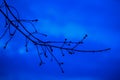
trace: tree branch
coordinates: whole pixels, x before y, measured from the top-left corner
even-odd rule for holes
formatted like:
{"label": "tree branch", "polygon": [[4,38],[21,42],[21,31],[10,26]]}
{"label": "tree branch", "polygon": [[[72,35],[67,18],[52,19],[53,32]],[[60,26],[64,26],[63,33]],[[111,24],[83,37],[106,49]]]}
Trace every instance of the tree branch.
{"label": "tree branch", "polygon": [[[38,55],[40,59],[40,65],[42,65],[44,63],[42,59],[41,55],[44,55],[45,58],[49,57],[48,56],[47,54],[49,53],[56,62],[61,70],[63,74],[64,72],[64,71],[62,67],[63,62],[59,62],[57,58],[53,53],[55,52],[53,51],[55,48],[60,50],[63,57],[65,55],[65,51],[67,51],[68,54],[73,54],[77,52],[101,52],[110,50],[110,48],[103,49],[97,50],[85,50],[75,49],[81,45],[79,44],[83,44],[83,42],[87,37],[88,35],[87,34],[82,38],[83,39],[77,42],[69,41],[66,39],[63,41],[48,41],[50,40],[45,41],[40,39],[33,35],[36,34],[37,34],[47,37],[47,35],[42,33],[39,33],[35,27],[33,23],[33,22],[37,22],[38,20],[39,19],[32,20],[20,19],[18,11],[13,7],[8,5],[6,1],[4,0],[3,1],[2,5],[0,5],[0,13],[5,17],[5,21],[6,23],[4,27],[6,28],[2,35],[0,37],[1,40],[5,35],[8,31],[10,35],[10,39],[8,39],[8,40],[5,44],[4,48],[6,48],[7,44],[10,42],[14,35],[15,35],[16,31],[19,31],[26,39],[25,48],[26,46],[26,52],[28,52],[28,44],[30,40],[35,46],[38,54]],[[30,23],[32,26],[34,30],[35,31],[31,32],[27,29],[23,23],[23,22],[26,23]],[[17,14],[17,16],[15,16],[11,9],[11,8],[14,9]],[[16,29],[12,32],[11,33],[11,29],[10,31],[11,27]],[[1,9],[4,9],[5,7],[6,12],[3,12],[5,11]],[[39,47],[41,51],[42,50],[40,53],[39,49]],[[60,44],[59,46],[55,44]],[[10,15],[11,15],[11,17],[7,16]],[[11,18],[12,16],[12,20]]]}

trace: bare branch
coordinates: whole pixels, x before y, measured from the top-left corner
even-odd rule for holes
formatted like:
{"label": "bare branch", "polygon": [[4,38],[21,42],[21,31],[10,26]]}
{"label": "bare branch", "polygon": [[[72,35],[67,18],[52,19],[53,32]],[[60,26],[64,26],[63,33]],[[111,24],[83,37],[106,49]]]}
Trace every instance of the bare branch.
{"label": "bare branch", "polygon": [[[40,35],[47,37],[47,35],[39,32],[38,31],[33,23],[38,21],[38,19],[29,20],[25,19],[20,19],[20,17],[18,11],[13,7],[8,5],[6,1],[4,0],[3,1],[2,5],[0,5],[0,12],[5,18],[5,30],[1,36],[0,37],[1,40],[5,35],[5,34],[9,33],[10,37],[6,43],[5,44],[4,48],[6,48],[8,43],[10,42],[13,37],[16,33],[16,31],[20,32],[26,39],[25,44],[26,52],[30,51],[29,50],[28,46],[29,42],[32,42],[36,48],[36,50],[38,54],[40,61],[40,65],[44,64],[41,54],[42,56],[43,54],[45,58],[47,58],[49,53],[54,60],[55,60],[62,72],[63,74],[64,72],[64,71],[62,67],[63,63],[64,62],[59,62],[59,61],[55,55],[53,54],[55,49],[59,49],[61,52],[62,56],[65,56],[65,51],[67,51],[67,54],[73,54],[77,52],[91,52],[89,53],[94,52],[101,52],[110,50],[110,48],[103,49],[97,50],[85,50],[75,49],[81,45],[79,44],[83,44],[83,42],[87,37],[88,35],[86,34],[80,41],[76,42],[70,41],[66,39],[63,41],[48,41],[50,40],[45,41],[35,36],[35,34]],[[30,26],[34,29],[33,30],[32,32],[28,30],[26,26],[22,23],[28,23],[32,25]],[[17,16],[15,15],[11,9],[15,10],[15,11],[17,14]],[[13,32],[12,30],[11,32],[11,28],[13,29],[14,28]],[[5,7],[5,11],[1,9],[4,9]],[[11,17],[8,16],[11,15]],[[60,45],[57,45],[58,44]]]}

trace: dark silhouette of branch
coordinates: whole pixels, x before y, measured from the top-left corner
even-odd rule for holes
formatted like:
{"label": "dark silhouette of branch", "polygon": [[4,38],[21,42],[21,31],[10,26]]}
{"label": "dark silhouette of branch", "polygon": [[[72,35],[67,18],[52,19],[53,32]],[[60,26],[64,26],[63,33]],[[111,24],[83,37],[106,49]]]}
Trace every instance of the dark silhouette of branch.
{"label": "dark silhouette of branch", "polygon": [[[26,46],[26,52],[29,52],[29,50],[28,46],[29,42],[32,42],[36,48],[40,61],[40,65],[45,64],[45,63],[42,58],[41,55],[44,55],[45,58],[48,58],[48,54],[50,54],[53,59],[55,60],[62,72],[63,74],[64,72],[64,71],[62,67],[63,63],[64,62],[59,62],[59,61],[55,55],[53,53],[55,48],[60,50],[63,57],[64,55],[65,57],[65,52],[66,50],[68,54],[73,54],[77,52],[101,52],[106,51],[111,49],[109,48],[98,50],[85,50],[75,49],[81,45],[79,44],[83,44],[84,40],[86,39],[88,35],[86,33],[85,35],[80,41],[76,42],[68,41],[66,38],[65,40],[60,42],[61,41],[52,41],[46,40],[48,41],[44,41],[41,39],[36,37],[35,34],[42,35],[40,36],[47,37],[47,35],[42,33],[39,33],[37,29],[35,28],[34,23],[34,22],[38,22],[38,19],[31,20],[21,19],[20,18],[18,11],[13,7],[8,5],[6,1],[7,0],[3,0],[3,2],[0,6],[0,12],[5,18],[5,24],[4,26],[5,30],[1,36],[0,37],[0,41],[5,35],[5,34],[9,33],[10,37],[5,44],[4,48],[6,48],[8,44],[12,39],[16,33],[17,31],[21,33],[26,39],[25,48]],[[28,23],[32,26],[33,30],[34,31],[29,31],[27,28],[23,23]],[[13,10],[18,14],[16,15],[14,14],[12,10]],[[57,45],[55,44],[59,44],[59,46]],[[11,30],[12,27],[12,32]],[[9,16],[10,15],[12,16]]]}

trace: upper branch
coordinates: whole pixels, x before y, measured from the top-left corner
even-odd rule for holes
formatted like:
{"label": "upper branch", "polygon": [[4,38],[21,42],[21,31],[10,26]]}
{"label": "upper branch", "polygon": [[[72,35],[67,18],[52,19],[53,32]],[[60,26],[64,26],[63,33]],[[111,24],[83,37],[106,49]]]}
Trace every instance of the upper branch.
{"label": "upper branch", "polygon": [[[19,31],[26,39],[26,43],[25,45],[27,53],[28,51],[28,45],[29,41],[33,43],[36,48],[38,55],[40,59],[40,65],[42,65],[44,63],[42,59],[41,55],[44,55],[46,59],[48,56],[46,55],[50,54],[51,56],[56,62],[60,68],[63,73],[64,71],[62,67],[63,62],[59,62],[59,61],[55,55],[54,56],[53,51],[55,48],[60,50],[63,57],[64,55],[64,51],[66,51],[70,54],[72,54],[76,52],[101,52],[110,50],[110,48],[103,49],[97,50],[87,50],[75,49],[81,45],[79,44],[83,44],[84,40],[86,39],[88,35],[86,33],[81,40],[77,42],[69,41],[66,39],[63,41],[48,41],[50,40],[45,41],[41,39],[36,37],[34,34],[37,34],[47,37],[47,35],[42,33],[39,33],[35,27],[33,23],[33,22],[37,22],[38,20],[39,19],[32,20],[20,19],[19,14],[15,8],[11,6],[9,6],[5,0],[3,0],[3,2],[1,6],[0,7],[0,12],[5,18],[5,23],[6,21],[5,28],[6,28],[2,35],[1,37],[0,35],[0,39],[2,39],[8,31],[10,35],[10,38],[6,43],[5,45],[7,45],[11,39],[12,39],[16,32],[17,31]],[[23,22],[30,23],[34,30],[33,32],[29,31],[27,28],[23,23]],[[11,8],[12,8],[16,11],[17,15],[17,16],[12,12]],[[11,27],[15,28],[15,29],[12,34],[10,30]],[[5,8],[6,10],[6,12],[3,12],[5,11],[1,9]],[[8,16],[8,14],[12,16],[12,20],[11,17]],[[58,44],[60,45],[55,45]]]}

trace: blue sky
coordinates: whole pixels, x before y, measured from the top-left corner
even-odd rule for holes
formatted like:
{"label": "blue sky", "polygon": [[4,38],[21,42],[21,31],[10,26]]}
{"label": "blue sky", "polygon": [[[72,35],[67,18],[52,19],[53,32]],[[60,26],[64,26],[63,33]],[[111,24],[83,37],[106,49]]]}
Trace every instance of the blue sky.
{"label": "blue sky", "polygon": [[[94,53],[78,53],[72,56],[66,53],[66,57],[61,57],[59,52],[57,50],[55,53],[56,57],[57,57],[65,63],[63,66],[65,72],[64,74],[60,73],[60,69],[59,68],[56,64],[55,62],[50,62],[48,59],[46,64],[41,67],[38,66],[39,62],[39,60],[36,52],[33,46],[34,45],[29,45],[29,47],[31,51],[29,53],[25,53],[24,40],[23,36],[19,33],[17,33],[17,35],[9,44],[6,50],[3,50],[3,46],[5,42],[8,37],[8,35],[3,38],[5,39],[0,40],[0,65],[3,65],[0,69],[0,79],[3,80],[25,80],[23,79],[30,80],[119,80],[120,78],[120,51],[120,47],[119,43],[120,39],[120,1],[118,0],[18,0],[20,1],[14,0],[7,0],[8,3],[16,8],[19,12],[21,18],[26,19],[39,19],[39,23],[35,23],[36,28],[42,33],[44,33],[48,35],[47,39],[51,40],[62,41],[66,38],[73,41],[79,41],[85,35],[83,34],[88,34],[88,38],[85,41],[83,45],[81,45],[80,49],[102,49],[110,47],[111,49],[112,50],[105,52],[92,54]],[[26,24],[26,27],[29,28],[29,25]],[[1,33],[2,31],[3,27],[2,29],[1,27]],[[2,16],[1,13],[0,16]]]}

